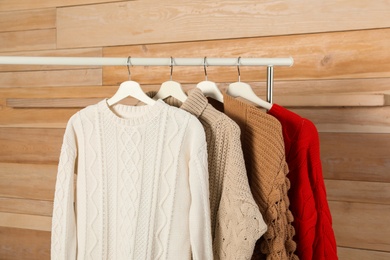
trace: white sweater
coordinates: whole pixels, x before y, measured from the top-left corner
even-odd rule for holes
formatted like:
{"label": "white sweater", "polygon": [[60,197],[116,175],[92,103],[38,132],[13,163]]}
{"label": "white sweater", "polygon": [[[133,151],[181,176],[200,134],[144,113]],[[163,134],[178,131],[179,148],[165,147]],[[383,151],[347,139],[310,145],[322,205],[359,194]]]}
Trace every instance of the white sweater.
{"label": "white sweater", "polygon": [[[119,104],[109,108],[105,99],[97,104],[88,107],[73,115],[66,128],[59,163],[55,194],[52,227],[51,259],[116,259],[198,259],[203,260],[212,259],[212,251],[207,160],[207,148],[203,127],[195,117],[184,111],[166,104],[160,100],[153,105],[139,106],[125,106]],[[74,183],[77,187],[74,193]]]}

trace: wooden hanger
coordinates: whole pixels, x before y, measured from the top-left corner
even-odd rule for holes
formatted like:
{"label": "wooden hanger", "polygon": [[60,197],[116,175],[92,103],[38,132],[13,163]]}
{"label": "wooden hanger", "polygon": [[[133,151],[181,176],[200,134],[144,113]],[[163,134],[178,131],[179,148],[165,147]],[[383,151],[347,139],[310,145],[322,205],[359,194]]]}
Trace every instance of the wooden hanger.
{"label": "wooden hanger", "polygon": [[129,76],[129,80],[122,83],[120,85],[117,91],[111,98],[107,100],[107,105],[111,106],[126,98],[130,96],[135,98],[139,100],[148,105],[153,105],[156,101],[149,97],[142,89],[138,82],[137,82],[130,80],[131,77],[129,65],[130,65],[130,57],[128,57],[127,65]]}
{"label": "wooden hanger", "polygon": [[205,80],[198,83],[196,87],[200,89],[206,97],[210,97],[223,103],[223,95],[216,84],[217,83],[211,82],[213,81],[208,81],[207,75],[206,64],[206,56],[204,59],[204,64]]}
{"label": "wooden hanger", "polygon": [[226,93],[231,96],[234,97],[241,97],[254,103],[255,104],[260,106],[268,110],[272,109],[272,104],[268,102],[265,101],[256,95],[250,85],[246,83],[240,81],[240,68],[239,70],[240,62],[240,56],[238,59],[238,63],[237,67],[238,71],[238,82],[231,83],[228,87]]}
{"label": "wooden hanger", "polygon": [[171,56],[171,63],[170,67],[171,69],[170,80],[163,83],[162,84],[158,92],[157,93],[153,98],[153,100],[164,99],[170,96],[171,96],[183,102],[187,99],[187,96],[184,91],[180,83],[172,80],[173,68],[173,59]]}

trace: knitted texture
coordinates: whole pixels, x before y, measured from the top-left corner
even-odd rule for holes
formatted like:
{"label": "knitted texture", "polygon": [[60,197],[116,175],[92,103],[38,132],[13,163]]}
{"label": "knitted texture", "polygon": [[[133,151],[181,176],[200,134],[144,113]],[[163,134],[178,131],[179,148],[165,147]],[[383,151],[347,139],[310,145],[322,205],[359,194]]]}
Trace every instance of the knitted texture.
{"label": "knitted texture", "polygon": [[[78,112],[69,120],[65,132],[58,170],[53,211],[51,255],[51,259],[130,259],[212,259],[212,248],[207,161],[207,146],[203,127],[195,117],[182,110],[171,107],[160,101],[150,106],[134,107],[117,104],[109,108],[105,99],[97,104],[90,106]],[[77,190],[74,198],[74,172],[77,173]]]}
{"label": "knitted texture", "polygon": [[[263,235],[267,228],[259,209],[251,193],[246,172],[240,138],[240,130],[237,124],[224,114],[218,111],[210,105],[200,89],[195,88],[189,92],[187,100],[182,104],[174,98],[168,98],[164,100],[167,104],[178,106],[197,117],[205,128],[208,156],[209,182],[210,193],[211,221],[213,243],[214,259],[250,259],[253,253],[256,241]],[[150,92],[149,95],[154,96],[155,92]]]}
{"label": "knitted texture", "polygon": [[299,259],[294,253],[296,245],[292,238],[295,232],[292,225],[293,217],[289,209],[289,200],[287,195],[290,184],[286,176],[288,172],[288,168],[285,159],[285,153],[281,125],[276,119],[260,110],[260,109],[236,99],[228,95],[224,94],[224,112],[236,122],[240,126],[242,134],[241,138],[245,161],[250,187],[253,195],[268,227],[267,231],[258,241],[252,259]]}
{"label": "knitted texture", "polygon": [[289,190],[290,208],[294,217],[294,225],[296,232],[294,239],[297,243],[297,254],[300,259],[307,260],[315,259],[322,260],[332,260],[337,259],[337,249],[336,242],[332,225],[332,219],[326,197],[326,191],[322,174],[322,169],[320,157],[320,150],[318,132],[314,124],[310,121],[274,103],[268,113],[274,116],[281,122],[282,126],[285,145],[286,158],[289,168],[289,172],[288,177],[291,184],[291,189]]}

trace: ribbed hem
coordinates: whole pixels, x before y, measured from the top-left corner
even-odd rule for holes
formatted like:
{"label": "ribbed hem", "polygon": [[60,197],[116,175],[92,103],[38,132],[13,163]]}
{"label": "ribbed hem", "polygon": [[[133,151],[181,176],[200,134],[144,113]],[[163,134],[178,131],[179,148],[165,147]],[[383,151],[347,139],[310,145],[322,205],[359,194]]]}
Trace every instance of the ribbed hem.
{"label": "ribbed hem", "polygon": [[[130,106],[119,104],[117,104],[111,107],[107,104],[107,98],[98,103],[98,107],[105,117],[107,117],[112,121],[117,124],[128,126],[133,126],[143,124],[148,122],[160,115],[166,105],[162,100],[157,100],[153,105],[135,106]],[[126,118],[119,116],[124,114]]]}

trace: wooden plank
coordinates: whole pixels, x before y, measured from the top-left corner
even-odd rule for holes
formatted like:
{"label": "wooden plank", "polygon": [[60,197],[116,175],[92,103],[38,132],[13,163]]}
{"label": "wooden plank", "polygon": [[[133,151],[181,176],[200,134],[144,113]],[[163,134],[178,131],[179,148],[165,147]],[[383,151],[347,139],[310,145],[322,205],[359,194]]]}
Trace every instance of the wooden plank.
{"label": "wooden plank", "polygon": [[[62,109],[58,108],[54,109],[15,109],[4,107],[1,112],[0,117],[0,127],[47,128],[65,128],[67,122],[71,116],[81,109],[77,108]],[[99,101],[114,94],[118,88],[118,86],[111,86],[107,87],[97,86],[76,86],[74,87],[37,87],[33,89],[27,87],[15,88],[0,88],[0,97],[42,98],[42,97],[50,99],[54,98],[72,98],[95,97],[99,99]],[[4,98],[4,100],[4,106],[6,103]]]}
{"label": "wooden plank", "polygon": [[287,96],[278,96],[274,98],[274,102],[286,107],[342,107],[358,107],[362,106],[366,107],[375,106],[385,106],[389,105],[388,101],[384,94],[330,94],[326,95],[299,95],[295,96],[291,95]]}
{"label": "wooden plank", "polygon": [[[387,2],[375,2],[364,0],[357,5],[352,1],[335,0],[325,3],[315,1],[303,0],[282,3],[273,1],[260,2],[255,0],[235,1],[218,0],[211,3],[198,0],[173,0],[168,3],[160,1],[135,1],[64,8],[59,9],[57,13],[58,39],[58,47],[65,48],[153,43],[207,40],[293,34],[367,29],[376,28],[385,28],[390,26],[389,18],[390,12]],[[79,26],[81,22],[84,26]]]}
{"label": "wooden plank", "polygon": [[[282,95],[284,99],[290,96],[305,95],[330,95],[338,93],[343,94],[361,94],[390,93],[390,78],[382,78],[380,79],[359,79],[337,80],[319,80],[297,81],[275,81],[274,94],[274,99],[278,99]],[[0,88],[0,96],[14,98],[18,97],[23,98],[70,98],[93,97],[99,97],[104,98],[113,95],[120,84],[109,86],[86,86],[64,87],[56,87],[55,91],[49,87],[36,87],[33,92],[28,88]],[[250,82],[256,94],[265,99],[265,86],[264,82]],[[160,85],[146,85],[140,82],[142,87],[146,91],[157,90]],[[229,83],[217,83],[223,93],[225,91]],[[193,84],[182,84],[184,88],[188,90],[196,86]]]}
{"label": "wooden plank", "polygon": [[0,73],[0,88],[5,87],[35,87],[48,86],[52,87],[57,86],[64,86],[101,85],[101,73],[102,73],[101,69],[82,69],[78,70],[70,70],[48,71],[38,71],[16,72],[4,72]]}
{"label": "wooden plank", "polygon": [[0,226],[3,227],[18,228],[35,230],[44,231],[51,231],[51,219],[53,218],[46,216],[38,216],[34,215],[20,214],[8,213],[0,212]]}
{"label": "wooden plank", "polygon": [[[37,56],[52,57],[50,56],[59,57],[102,57],[102,48],[86,48],[84,49],[76,49],[54,50],[35,51],[21,52],[12,52],[0,53],[0,56]],[[20,71],[43,70],[63,70],[68,69],[93,68],[101,68],[98,66],[67,66],[45,65],[0,65],[0,72],[6,72],[13,71],[11,72]]]}
{"label": "wooden plank", "polygon": [[14,228],[0,227],[0,259],[15,259],[34,260],[38,259],[43,260],[50,260],[50,255],[51,233],[46,231],[42,231],[22,229]]}
{"label": "wooden plank", "polygon": [[[290,95],[294,96],[301,95],[319,95],[342,94],[390,94],[390,78],[373,78],[339,79],[315,80],[283,80],[279,79],[280,67],[274,69],[274,75],[275,79],[274,83],[273,94],[274,98],[281,96],[286,96]],[[257,81],[249,82],[255,93],[265,99],[266,97],[266,73],[262,74],[259,74]],[[218,87],[223,91],[225,91],[231,82],[225,83],[217,83]],[[241,80],[247,83],[247,80],[243,76]],[[214,77],[209,76],[209,80],[214,80]]]}
{"label": "wooden plank", "polygon": [[358,133],[354,134],[350,133],[320,133],[321,156],[323,172],[326,179],[349,180],[363,181],[384,182],[390,183],[390,176],[388,173],[388,165],[390,165],[390,158],[388,154],[390,146],[390,134],[362,134]]}
{"label": "wooden plank", "polygon": [[38,200],[53,201],[57,169],[57,165],[14,163],[0,163],[0,196],[2,197],[20,199]]}
{"label": "wooden plank", "polygon": [[356,133],[377,134],[389,134],[390,132],[390,126],[386,126],[382,127],[383,126],[363,125],[353,126],[353,125],[346,123],[344,124],[321,124],[317,125],[317,128],[319,132],[324,133]]}
{"label": "wooden plank", "polygon": [[[241,39],[162,44],[157,44],[111,47],[103,48],[103,56],[112,57],[126,57],[130,54],[134,57],[233,57],[294,57],[294,63],[293,67],[275,67],[275,88],[282,84],[277,81],[288,81],[289,86],[301,84],[308,86],[313,82],[302,82],[302,80],[375,78],[390,77],[390,53],[388,49],[390,42],[390,29],[353,31],[268,37],[248,38]],[[131,70],[132,79],[145,84],[160,84],[169,79],[170,73],[169,67],[147,67],[133,66]],[[204,80],[204,74],[203,67],[178,67],[173,68],[173,79],[182,83],[197,83]],[[207,70],[209,80],[216,82],[234,82],[238,80],[237,67],[209,66]],[[103,85],[116,85],[122,82],[127,72],[124,67],[109,66],[103,68]],[[266,67],[257,67],[241,66],[241,80],[247,82],[266,82]],[[325,82],[321,85],[331,85],[333,81]],[[295,83],[289,80],[301,80]],[[337,91],[342,92],[343,88]]]}
{"label": "wooden plank", "polygon": [[[319,132],[339,132],[362,133],[390,133],[390,118],[387,116],[390,112],[390,108],[386,107],[369,107],[317,108],[291,107],[290,109],[303,117],[307,118],[315,123]],[[0,96],[7,98],[20,98],[28,100],[31,98],[39,100],[42,98],[48,99],[52,106],[63,106],[65,105],[57,102],[65,98],[78,102],[84,99],[96,98],[96,101],[112,96],[118,88],[118,86],[78,86],[76,87],[56,87],[55,89],[48,87],[36,87],[32,92],[30,88],[14,88],[0,89]],[[0,127],[13,127],[64,128],[70,116],[77,112],[80,108],[70,109],[16,109],[4,108],[0,117]],[[295,99],[295,87],[292,91],[293,95],[289,95],[289,91],[283,91],[273,98]],[[160,86],[150,85],[142,85],[144,91],[157,90]],[[356,89],[369,97],[368,85]],[[182,86],[187,90],[191,89],[195,86],[191,84]],[[325,95],[334,90],[330,89],[325,91]],[[346,90],[353,93],[353,88]],[[19,104],[23,107],[27,107],[29,105]],[[261,93],[257,87],[256,92]],[[377,91],[383,91],[380,87]],[[82,105],[87,105],[87,103],[83,103]]]}
{"label": "wooden plank", "polygon": [[384,204],[390,204],[390,183],[371,182],[355,181],[331,180],[325,180],[325,182],[327,193],[327,197],[329,201],[334,201],[357,202],[363,203]]}
{"label": "wooden plank", "polygon": [[[50,99],[7,99],[6,103],[8,107],[21,108],[83,108],[87,106],[96,104],[102,100],[102,98],[63,98],[65,99],[59,98],[52,98]],[[131,105],[135,105],[141,101],[131,97],[122,100],[120,104]]]}
{"label": "wooden plank", "polygon": [[[390,89],[389,85],[390,81],[390,78],[360,78],[358,79],[345,79],[337,80],[339,79],[319,80],[295,81],[276,81],[276,86],[274,89],[274,95],[286,95],[329,94],[364,94],[372,94],[376,93],[389,94]],[[264,87],[260,87],[260,91],[265,92],[265,85]],[[258,87],[255,84],[254,88]]]}
{"label": "wooden plank", "polygon": [[50,201],[28,200],[22,199],[4,198],[0,198],[0,212],[14,213],[34,215],[48,216],[52,216],[53,204],[54,203]]}
{"label": "wooden plank", "polygon": [[14,88],[0,88],[0,97],[9,98],[104,98],[109,97],[114,94],[117,90],[119,86],[100,86],[96,85],[92,86],[79,86],[61,86],[53,88],[51,87],[35,87],[32,92],[31,88],[26,87]]}
{"label": "wooden plank", "polygon": [[0,118],[0,128],[5,127],[35,128],[60,128],[64,129],[67,123],[71,116],[80,110],[79,108],[75,109],[11,109],[7,108],[2,110]]}
{"label": "wooden plank", "polygon": [[349,247],[372,250],[385,251],[390,252],[390,243],[389,239],[390,233],[390,226],[388,223],[388,217],[390,214],[390,205],[373,204],[342,202],[330,201],[329,204],[333,220],[333,226],[338,246],[345,247]]}
{"label": "wooden plank", "polygon": [[310,120],[315,124],[319,132],[334,132],[365,133],[390,133],[390,118],[387,116],[390,112],[390,107],[356,107],[350,108],[343,107],[341,108],[290,108],[290,110],[301,116]]}
{"label": "wooden plank", "polygon": [[390,259],[390,252],[385,252],[369,250],[365,250],[354,248],[338,247],[338,254],[339,260],[354,260],[358,259],[371,260],[386,260]]}
{"label": "wooden plank", "polygon": [[36,128],[32,129],[26,128],[0,128],[0,162],[27,163],[42,163],[55,164],[58,162],[64,131],[64,129],[42,129]]}
{"label": "wooden plank", "polygon": [[56,28],[56,9],[52,8],[48,9],[44,9],[23,11],[7,12],[3,12],[0,17],[0,32],[13,31],[31,30],[46,29]]}
{"label": "wooden plank", "polygon": [[118,2],[118,0],[45,0],[35,1],[15,0],[1,0],[0,5],[0,11],[24,10],[27,9],[36,9],[54,7],[58,7],[71,6],[88,4],[92,4],[112,2]]}
{"label": "wooden plank", "polygon": [[4,32],[0,33],[0,42],[2,43],[0,46],[0,52],[23,51],[29,50],[33,50],[56,49],[56,29],[45,29],[43,30],[34,30],[24,31],[8,32]]}
{"label": "wooden plank", "polygon": [[385,97],[385,101],[388,105],[390,102],[390,94],[387,94],[383,97]]}
{"label": "wooden plank", "polygon": [[7,99],[6,103],[8,107],[19,108],[82,108],[91,105],[95,104],[102,100],[101,98],[36,98],[32,99],[20,98],[13,98],[15,99],[9,98],[11,99]]}
{"label": "wooden plank", "polygon": [[[369,133],[390,134],[390,120],[387,116],[390,112],[390,107],[382,107],[378,108],[328,108],[324,109],[300,108],[289,109],[301,116],[310,119],[316,126],[318,131],[322,133]],[[80,107],[74,108],[60,108],[52,109],[48,108],[44,109],[37,108],[11,109],[7,108],[3,110],[0,119],[0,127],[42,128],[65,128],[66,124],[70,117],[82,108],[81,105],[87,105],[87,103],[79,103]],[[137,102],[129,98],[120,103],[131,105]],[[97,101],[103,99],[97,97]],[[57,103],[52,106],[59,106]],[[80,98],[80,102],[84,100]]]}
{"label": "wooden plank", "polygon": [[[390,94],[390,78],[376,78],[374,79],[358,79],[324,80],[307,80],[287,81],[275,80],[273,93],[275,99],[279,96],[317,95],[349,94]],[[118,88],[121,82],[127,80],[126,73],[128,73],[123,71],[122,79],[117,84],[101,86],[66,86],[56,87],[55,91],[49,87],[35,87],[33,92],[28,88],[0,88],[0,97],[9,98],[75,98],[108,97],[114,94]],[[258,78],[255,82],[250,82],[250,84],[256,94],[265,100],[266,96],[265,78]],[[163,81],[153,85],[149,85],[139,79],[138,81],[144,91],[158,90]],[[222,92],[226,92],[227,86],[234,81],[218,83],[216,84]],[[195,84],[188,84],[182,83],[182,87],[186,90],[190,90],[196,86]],[[210,75],[209,80],[215,81]],[[202,77],[199,81],[205,80]],[[276,76],[278,70],[275,70]],[[246,82],[243,77],[242,81]]]}

